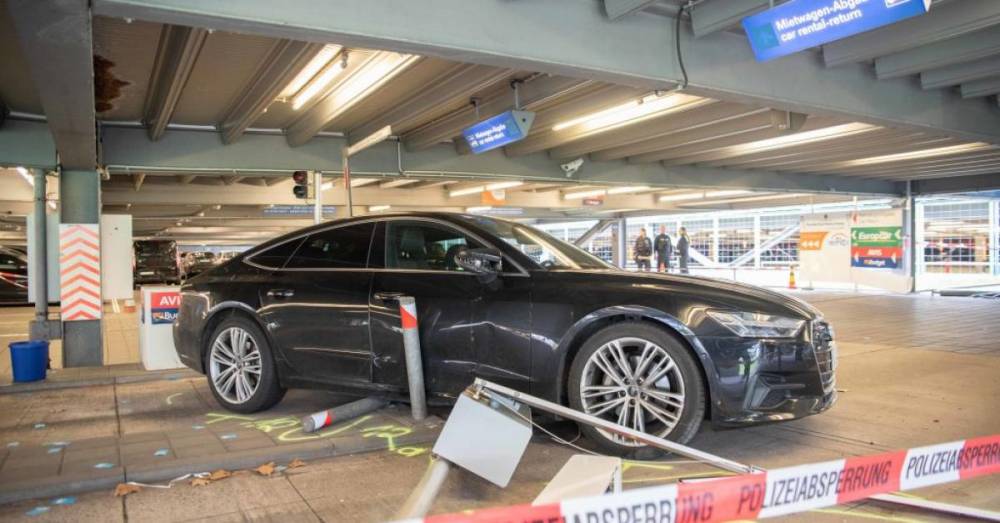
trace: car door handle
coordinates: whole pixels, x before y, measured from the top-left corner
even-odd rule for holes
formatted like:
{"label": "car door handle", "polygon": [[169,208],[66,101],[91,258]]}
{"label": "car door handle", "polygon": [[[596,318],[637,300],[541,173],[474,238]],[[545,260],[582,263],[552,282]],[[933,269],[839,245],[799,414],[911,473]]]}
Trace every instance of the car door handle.
{"label": "car door handle", "polygon": [[294,296],[294,290],[288,289],[272,289],[266,292],[268,297],[277,298],[289,298]]}
{"label": "car door handle", "polygon": [[374,298],[384,302],[397,300],[405,294],[401,292],[374,292]]}

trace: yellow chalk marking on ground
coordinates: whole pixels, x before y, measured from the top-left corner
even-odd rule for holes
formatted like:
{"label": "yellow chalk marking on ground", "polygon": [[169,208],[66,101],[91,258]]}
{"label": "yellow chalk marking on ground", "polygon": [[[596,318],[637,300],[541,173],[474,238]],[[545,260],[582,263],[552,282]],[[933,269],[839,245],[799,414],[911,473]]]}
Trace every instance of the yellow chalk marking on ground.
{"label": "yellow chalk marking on ground", "polygon": [[727,477],[733,475],[728,473],[715,471],[708,471],[710,472],[695,473],[679,474],[671,476],[644,478],[640,478],[623,480],[623,483],[644,483],[661,481],[666,482],[685,478],[706,477],[714,476],[723,477]]}

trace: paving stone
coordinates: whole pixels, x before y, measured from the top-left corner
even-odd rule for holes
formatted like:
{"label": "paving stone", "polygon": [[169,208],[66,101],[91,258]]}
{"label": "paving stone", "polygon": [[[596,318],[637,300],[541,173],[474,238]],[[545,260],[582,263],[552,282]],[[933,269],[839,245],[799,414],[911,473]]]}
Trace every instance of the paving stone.
{"label": "paving stone", "polygon": [[95,463],[117,461],[119,457],[119,447],[116,445],[83,449],[71,448],[66,450],[63,460],[64,465],[68,463],[83,462],[91,462]]}
{"label": "paving stone", "polygon": [[74,450],[81,450],[93,448],[106,447],[112,445],[117,446],[119,442],[119,438],[112,436],[107,437],[89,438],[71,442],[70,447]]}
{"label": "paving stone", "polygon": [[195,458],[205,456],[216,456],[223,455],[226,451],[225,447],[220,443],[217,442],[213,444],[207,444],[199,446],[195,446],[176,448],[174,450],[176,457],[180,459]]}
{"label": "paving stone", "polygon": [[226,450],[231,452],[277,446],[271,439],[264,437],[265,438],[256,437],[254,438],[248,438],[231,441],[227,441],[223,443]]}
{"label": "paving stone", "polygon": [[175,449],[208,445],[219,443],[220,440],[212,434],[200,434],[192,436],[176,438],[172,437],[169,439],[171,447]]}
{"label": "paving stone", "polygon": [[124,434],[120,439],[122,443],[126,444],[156,441],[164,441],[167,439],[165,434],[161,432],[141,432],[137,433]]}

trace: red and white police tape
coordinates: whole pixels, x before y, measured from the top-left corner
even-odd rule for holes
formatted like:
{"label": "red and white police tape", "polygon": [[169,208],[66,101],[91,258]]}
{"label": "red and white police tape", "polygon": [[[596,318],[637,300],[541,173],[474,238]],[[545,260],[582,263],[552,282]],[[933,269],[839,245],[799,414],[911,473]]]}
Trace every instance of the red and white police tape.
{"label": "red and white police tape", "polygon": [[729,520],[766,518],[846,503],[874,495],[941,484],[1000,472],[1000,434],[880,454],[770,470],[763,472],[703,481],[630,490],[623,493],[571,500],[536,506],[524,505],[434,516],[413,520],[428,523],[483,522],[658,523],[704,523]]}

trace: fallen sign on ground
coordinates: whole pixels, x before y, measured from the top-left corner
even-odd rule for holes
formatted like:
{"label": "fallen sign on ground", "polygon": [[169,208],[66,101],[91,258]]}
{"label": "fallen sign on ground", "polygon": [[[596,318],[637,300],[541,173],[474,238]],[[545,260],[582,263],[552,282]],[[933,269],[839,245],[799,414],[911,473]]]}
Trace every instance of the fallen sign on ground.
{"label": "fallen sign on ground", "polygon": [[717,479],[630,490],[623,493],[562,501],[558,503],[504,507],[471,512],[432,516],[407,521],[430,523],[480,522],[521,522],[548,521],[620,523],[671,522],[709,522],[773,517],[856,501],[880,494],[919,488],[1000,473],[1000,434],[873,455],[783,468]]}

